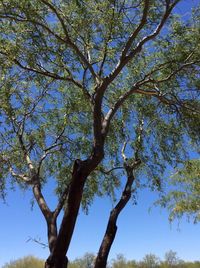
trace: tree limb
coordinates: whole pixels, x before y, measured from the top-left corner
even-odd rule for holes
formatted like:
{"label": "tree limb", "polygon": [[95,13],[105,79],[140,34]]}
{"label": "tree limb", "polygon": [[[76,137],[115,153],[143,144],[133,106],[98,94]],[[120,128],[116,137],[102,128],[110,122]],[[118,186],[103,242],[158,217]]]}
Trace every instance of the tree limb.
{"label": "tree limb", "polygon": [[63,192],[60,198],[56,208],[53,213],[54,217],[57,218],[61,211],[66,201],[68,195],[69,189],[70,186],[68,185]]}
{"label": "tree limb", "polygon": [[34,179],[33,181],[32,178],[24,174],[20,174],[15,172],[14,171],[12,167],[10,167],[9,170],[12,176],[18,179],[23,182],[24,182],[29,185],[32,185],[34,183]]}
{"label": "tree limb", "polygon": [[148,14],[148,12],[150,5],[150,0],[145,0],[144,6],[143,13],[141,20],[138,26],[135,30],[130,36],[122,51],[120,61],[121,61],[126,57],[127,53],[131,47],[132,44],[135,39],[139,33],[146,23]]}
{"label": "tree limb", "polygon": [[[175,6],[180,0],[176,0],[172,5],[170,5],[166,3],[166,8],[162,18],[160,22],[154,31],[150,34],[146,36],[140,41],[138,43],[134,49],[127,55],[126,56],[124,52],[123,54],[123,58],[122,55],[114,70],[109,74],[107,78],[110,84],[113,80],[114,80],[128,62],[134,58],[134,56],[138,54],[142,49],[144,45],[144,44],[153,39],[159,34],[168,18],[170,16],[171,12]],[[149,6],[148,0],[147,2],[146,0],[145,8],[143,12],[143,20],[140,24],[136,30],[129,39],[124,49],[126,53],[136,37],[141,29],[143,29],[140,27],[144,27]]]}
{"label": "tree limb", "polygon": [[53,4],[46,0],[40,0],[42,3],[49,7],[50,10],[55,14],[59,21],[63,29],[65,36],[66,40],[65,41],[76,53],[84,64],[87,66],[90,71],[92,75],[95,80],[99,80],[97,75],[94,70],[92,66],[84,55],[81,51],[71,39],[69,35],[68,30],[62,17],[59,13],[55,6]]}

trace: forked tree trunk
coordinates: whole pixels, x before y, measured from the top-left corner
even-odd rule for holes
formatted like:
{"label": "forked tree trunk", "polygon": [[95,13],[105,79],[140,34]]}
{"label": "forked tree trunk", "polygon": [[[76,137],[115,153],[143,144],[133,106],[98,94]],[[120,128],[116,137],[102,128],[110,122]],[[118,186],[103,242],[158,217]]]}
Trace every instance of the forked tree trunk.
{"label": "forked tree trunk", "polygon": [[89,165],[87,161],[76,160],[73,169],[72,176],[72,180],[69,189],[68,193],[68,197],[66,201],[66,207],[57,238],[54,245],[53,249],[45,264],[45,268],[67,268],[68,264],[68,260],[66,256],[71,240],[73,233],[77,217],[81,202],[82,198],[83,191],[86,180],[91,171],[94,170],[103,157],[103,154],[101,153],[96,162],[93,162]]}
{"label": "forked tree trunk", "polygon": [[80,205],[82,197],[83,190],[85,182],[85,178],[80,177],[76,177],[72,183],[71,189],[69,192],[67,208],[64,213],[59,232],[53,249],[48,259],[47,259],[45,268],[67,268],[68,261],[66,255],[71,239],[73,232]]}
{"label": "forked tree trunk", "polygon": [[120,213],[126,205],[130,199],[131,197],[132,187],[133,181],[134,183],[133,169],[132,167],[126,166],[127,177],[127,181],[123,192],[119,201],[112,211],[111,211],[106,230],[96,259],[95,262],[94,268],[106,268],[108,256],[112,245],[116,235],[117,229],[117,220]]}

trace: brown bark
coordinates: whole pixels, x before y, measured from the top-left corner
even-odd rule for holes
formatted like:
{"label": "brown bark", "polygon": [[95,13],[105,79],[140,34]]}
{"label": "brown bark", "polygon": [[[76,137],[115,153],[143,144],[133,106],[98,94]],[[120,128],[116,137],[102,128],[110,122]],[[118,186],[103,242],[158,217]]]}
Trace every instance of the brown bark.
{"label": "brown bark", "polygon": [[50,255],[45,264],[45,268],[66,268],[68,263],[66,255],[70,244],[76,221],[81,202],[82,198],[83,191],[86,180],[88,176],[91,172],[101,160],[104,155],[98,152],[98,157],[94,155],[91,160],[87,161],[76,160],[74,164],[72,175],[72,180],[69,189],[68,193],[68,197],[66,201],[66,207],[57,238],[54,244],[53,249]]}
{"label": "brown bark", "polygon": [[53,252],[53,248],[54,249],[57,238],[57,225],[56,220],[52,215],[52,217],[47,224],[48,230],[48,243],[50,252]]}
{"label": "brown bark", "polygon": [[60,256],[55,256],[53,259],[51,254],[47,260],[46,260],[45,264],[45,268],[67,268],[68,266],[68,258],[66,256],[61,258]]}
{"label": "brown bark", "polygon": [[130,199],[131,197],[132,187],[133,181],[134,183],[133,167],[125,166],[125,167],[127,174],[127,181],[123,192],[119,201],[112,211],[111,211],[106,230],[96,259],[94,268],[106,268],[107,261],[110,250],[116,235],[117,229],[117,220],[120,213],[126,205]]}

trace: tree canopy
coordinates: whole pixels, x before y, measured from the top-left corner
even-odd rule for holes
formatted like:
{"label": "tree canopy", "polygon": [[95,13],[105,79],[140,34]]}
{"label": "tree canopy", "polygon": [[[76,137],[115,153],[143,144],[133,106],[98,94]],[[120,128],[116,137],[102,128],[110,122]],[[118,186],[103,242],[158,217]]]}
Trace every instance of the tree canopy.
{"label": "tree canopy", "polygon": [[[80,205],[87,209],[96,194],[100,196],[107,194],[114,198],[116,190],[122,187],[123,193],[112,214],[112,223],[115,227],[118,216],[133,192],[143,186],[160,189],[166,175],[166,169],[169,165],[175,167],[190,159],[189,153],[192,145],[196,151],[199,145],[200,123],[199,81],[200,45],[200,11],[198,7],[184,19],[175,12],[175,7],[181,4],[181,0],[126,1],[118,0],[95,1],[91,0],[77,1],[21,0],[0,0],[0,64],[1,68],[0,89],[0,182],[1,196],[5,196],[8,178],[13,183],[17,183],[23,188],[32,187],[34,196],[47,222],[50,255],[45,267],[66,267],[67,260],[65,256],[69,247]],[[56,185],[55,191],[58,197],[58,206],[51,212],[45,199],[42,187],[53,179]],[[64,207],[64,214],[61,224],[57,229],[56,219]],[[123,175],[128,178],[124,188]]]}

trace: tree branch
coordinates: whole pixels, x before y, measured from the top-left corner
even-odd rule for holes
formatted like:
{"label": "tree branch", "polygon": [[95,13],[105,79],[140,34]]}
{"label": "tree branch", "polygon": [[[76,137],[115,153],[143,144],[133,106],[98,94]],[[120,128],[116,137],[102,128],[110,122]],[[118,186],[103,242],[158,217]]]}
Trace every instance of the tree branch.
{"label": "tree branch", "polygon": [[116,166],[118,167],[114,167],[108,170],[105,170],[102,168],[96,170],[99,171],[106,175],[110,174],[112,171],[120,169],[124,169],[124,167],[122,166]]}
{"label": "tree branch", "polygon": [[[116,113],[120,106],[127,100],[129,96],[136,93],[138,94],[142,94],[148,96],[156,97],[158,99],[163,103],[169,105],[174,105],[178,103],[178,101],[174,101],[165,97],[165,95],[160,92],[155,85],[163,83],[168,81],[181,71],[199,62],[200,62],[200,60],[197,61],[187,62],[186,62],[170,74],[164,78],[157,80],[151,78],[145,79],[147,77],[151,74],[153,73],[153,71],[146,75],[145,78],[138,82],[128,91],[119,97],[119,98],[113,106],[108,112],[105,117],[102,126],[103,124],[103,131],[104,135],[107,133],[110,122],[113,117]],[[150,88],[154,87],[154,90],[144,90],[140,87],[147,84],[150,83]],[[185,61],[191,58],[191,53],[186,59]],[[161,65],[161,67],[166,64],[168,64],[169,63],[165,63]]]}
{"label": "tree branch", "polygon": [[123,52],[123,57],[121,56],[119,61],[114,70],[109,74],[107,78],[110,84],[113,81],[127,63],[134,58],[134,56],[138,54],[142,49],[144,44],[153,39],[159,34],[164,25],[172,11],[175,6],[180,0],[176,0],[172,5],[170,5],[166,3],[166,8],[162,18],[156,29],[150,34],[144,37],[128,55],[125,54],[128,50],[140,31],[144,26],[146,22],[147,13],[149,8],[149,4],[146,0],[145,7],[145,8],[143,12],[143,20],[140,24],[136,30],[129,39],[127,43],[124,48],[125,52]]}
{"label": "tree branch", "polygon": [[66,201],[67,195],[68,197],[69,187],[71,186],[67,185],[60,198],[56,208],[53,213],[54,217],[57,218],[61,211]]}
{"label": "tree branch", "polygon": [[57,37],[55,38],[63,43],[65,43],[65,40],[60,36],[54,32],[48,27],[44,24],[42,22],[36,21],[30,18],[25,18],[19,15],[20,14],[15,15],[17,14],[7,14],[5,15],[0,13],[0,18],[7,19],[11,19],[15,21],[27,23],[29,22],[33,24],[33,25],[37,25],[41,27],[47,31],[47,32],[55,37]]}
{"label": "tree branch", "polygon": [[125,141],[122,148],[121,153],[122,157],[124,161],[125,162],[126,162],[128,158],[127,157],[125,154],[125,151],[128,141]]}
{"label": "tree branch", "polygon": [[99,79],[92,66],[84,55],[81,51],[71,39],[68,33],[68,30],[65,24],[64,20],[54,5],[48,1],[44,0],[40,0],[42,3],[49,7],[50,10],[55,14],[59,21],[63,29],[65,36],[66,40],[65,41],[76,53],[84,64],[87,66],[91,73],[94,79],[99,81]]}
{"label": "tree branch", "polygon": [[33,184],[35,181],[30,177],[24,174],[21,174],[14,172],[13,168],[10,166],[9,170],[12,176],[18,179],[23,182],[24,182],[29,185],[33,185]]}
{"label": "tree branch", "polygon": [[43,68],[45,70],[43,71],[40,69],[32,68],[34,67],[25,66],[20,62],[16,59],[13,59],[13,62],[16,64],[21,68],[25,70],[29,71],[42,75],[58,80],[62,80],[74,83],[77,86],[82,89],[83,87],[81,83],[75,80],[71,77],[64,77],[54,73],[48,71]]}
{"label": "tree branch", "polygon": [[49,208],[41,191],[41,186],[39,180],[38,181],[38,182],[33,185],[33,193],[40,209],[45,218],[48,223],[50,218],[50,217],[52,214],[52,213]]}
{"label": "tree branch", "polygon": [[135,39],[146,23],[148,14],[148,12],[150,5],[150,0],[145,0],[144,6],[143,13],[141,20],[138,26],[135,30],[130,36],[127,42],[122,51],[120,61],[121,61],[126,57],[127,53],[131,47],[132,44]]}
{"label": "tree branch", "polygon": [[23,139],[23,135],[19,133],[19,130],[16,130],[15,126],[16,122],[16,117],[15,119],[14,114],[11,119],[13,126],[13,130],[16,135],[18,139],[27,164],[30,171],[30,177],[23,174],[18,174],[13,171],[12,167],[10,167],[10,171],[12,175],[22,180],[28,184],[32,184],[33,186],[33,191],[34,195],[39,207],[43,214],[46,220],[48,221],[50,216],[51,212],[49,208],[41,191],[41,184],[39,175],[37,173],[32,161],[31,160],[27,149],[25,144],[24,143]]}

